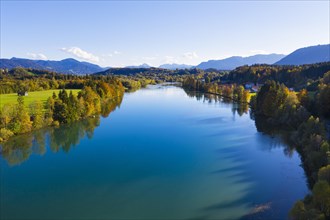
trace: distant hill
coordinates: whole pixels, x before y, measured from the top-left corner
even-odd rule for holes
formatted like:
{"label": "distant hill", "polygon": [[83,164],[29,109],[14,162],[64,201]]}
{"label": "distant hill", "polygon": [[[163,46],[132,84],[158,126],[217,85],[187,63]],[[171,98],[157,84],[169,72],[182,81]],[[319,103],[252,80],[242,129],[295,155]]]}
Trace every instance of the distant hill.
{"label": "distant hill", "polygon": [[326,44],[328,45],[320,45],[307,47],[298,49],[293,52],[275,63],[277,65],[295,65],[310,64],[324,62],[329,62],[330,60],[330,44]]}
{"label": "distant hill", "polygon": [[12,69],[16,67],[30,68],[34,69],[54,71],[56,72],[68,74],[88,74],[102,71],[104,68],[94,64],[86,62],[81,62],[71,58],[65,59],[60,61],[40,60],[34,60],[18,58],[12,58],[10,59],[0,59],[0,68],[5,68]]}
{"label": "distant hill", "polygon": [[142,64],[137,66],[127,66],[124,68],[151,68],[151,66],[145,63]]}
{"label": "distant hill", "polygon": [[196,66],[196,68],[205,69],[203,70],[211,68],[221,70],[232,70],[236,68],[237,67],[244,65],[263,64],[272,64],[278,61],[284,57],[286,55],[278,54],[270,54],[266,55],[260,54],[261,55],[257,55],[246,57],[235,56],[220,60],[211,60],[204,62],[203,62]]}
{"label": "distant hill", "polygon": [[177,69],[173,70],[161,68],[149,67],[151,68],[110,68],[106,70],[96,73],[93,74],[98,75],[133,75],[143,73],[141,74],[153,76],[160,74],[158,75],[174,75],[193,74],[197,74],[204,73],[204,71],[200,69],[193,68],[187,69]]}
{"label": "distant hill", "polygon": [[174,64],[163,64],[158,67],[160,68],[173,70],[178,69],[189,69],[193,67],[192,65],[180,64],[176,64],[172,63]]}

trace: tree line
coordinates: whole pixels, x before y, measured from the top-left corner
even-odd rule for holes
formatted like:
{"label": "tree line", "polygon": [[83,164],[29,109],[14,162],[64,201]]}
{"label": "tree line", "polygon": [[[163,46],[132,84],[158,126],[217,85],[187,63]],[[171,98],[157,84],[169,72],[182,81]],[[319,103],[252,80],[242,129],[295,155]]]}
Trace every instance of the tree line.
{"label": "tree line", "polygon": [[257,83],[264,83],[268,80],[273,80],[277,82],[283,83],[287,86],[300,90],[304,88],[310,91],[316,90],[319,83],[319,79],[323,77],[324,73],[330,70],[330,62],[323,63],[310,64],[306,65],[295,66],[285,65],[287,66],[259,64],[248,66],[243,66],[239,67],[232,71],[228,74],[224,75],[221,79],[223,81],[238,83],[244,83],[248,82]]}
{"label": "tree line", "polygon": [[28,109],[25,108],[24,103],[24,99],[22,96],[18,96],[16,104],[5,104],[0,111],[0,142],[8,140],[11,136],[29,132],[33,130],[37,130],[43,127],[50,126],[56,126],[60,124],[70,123],[81,119],[93,116],[94,117],[99,114],[105,114],[109,111],[108,100],[123,96],[124,88],[119,80],[112,77],[110,80],[89,80],[84,82],[84,87],[76,96],[64,89],[57,94],[54,93],[53,96],[49,97],[45,104],[38,101],[31,104]]}
{"label": "tree line", "polygon": [[246,104],[249,103],[251,96],[250,91],[245,89],[242,85],[232,84],[223,85],[215,82],[205,81],[207,80],[203,81],[197,78],[197,79],[193,76],[188,76],[183,82],[182,84],[183,88],[194,91],[198,91],[202,92],[215,94],[223,97],[224,101],[226,101],[233,100],[233,101]]}

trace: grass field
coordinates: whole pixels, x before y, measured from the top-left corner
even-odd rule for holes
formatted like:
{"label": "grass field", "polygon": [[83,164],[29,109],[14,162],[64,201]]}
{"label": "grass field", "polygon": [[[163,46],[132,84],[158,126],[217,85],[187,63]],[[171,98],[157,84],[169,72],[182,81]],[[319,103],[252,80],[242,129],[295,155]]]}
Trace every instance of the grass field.
{"label": "grass field", "polygon": [[[53,92],[55,92],[57,96],[60,90],[59,89],[57,90],[48,90],[42,91],[28,92],[28,96],[23,96],[24,100],[24,105],[27,107],[32,103],[35,101],[40,101],[44,103],[45,103],[47,99],[51,96],[52,96]],[[18,96],[17,93],[12,93],[10,94],[0,94],[0,108],[2,108],[2,106],[8,103],[16,104]],[[72,91],[74,95],[77,95],[80,90],[81,89],[72,89],[72,90],[68,90],[67,89],[68,95],[70,91]]]}

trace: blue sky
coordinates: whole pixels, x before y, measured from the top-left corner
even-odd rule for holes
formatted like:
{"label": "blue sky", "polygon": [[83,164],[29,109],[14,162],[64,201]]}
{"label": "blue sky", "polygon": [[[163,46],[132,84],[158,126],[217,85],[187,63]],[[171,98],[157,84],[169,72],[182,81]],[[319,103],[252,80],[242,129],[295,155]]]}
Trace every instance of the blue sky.
{"label": "blue sky", "polygon": [[301,47],[320,44],[329,44],[330,38],[330,1],[178,1],[68,1],[1,1],[1,58],[22,57],[26,58],[59,60],[70,57],[98,64],[102,66],[117,66],[134,65],[145,63],[156,66],[165,63],[176,63],[197,64],[208,59],[220,59],[235,55],[246,56],[261,53],[278,53],[287,54]]}

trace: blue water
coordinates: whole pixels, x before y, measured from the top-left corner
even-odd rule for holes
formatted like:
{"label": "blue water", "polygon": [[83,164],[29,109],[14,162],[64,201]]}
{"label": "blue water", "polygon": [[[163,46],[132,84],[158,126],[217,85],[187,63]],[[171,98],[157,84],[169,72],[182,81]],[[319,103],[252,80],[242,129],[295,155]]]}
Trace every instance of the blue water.
{"label": "blue water", "polygon": [[242,219],[286,219],[290,208],[296,200],[304,197],[308,192],[306,181],[299,156],[296,152],[289,152],[287,146],[279,139],[257,132],[254,121],[250,119],[249,113],[237,114],[234,104],[213,101],[202,97],[198,100],[194,97],[190,97],[179,87],[156,85],[125,95],[121,105],[106,118],[95,118],[58,128],[51,128],[19,137],[3,150],[1,157],[1,219]]}

